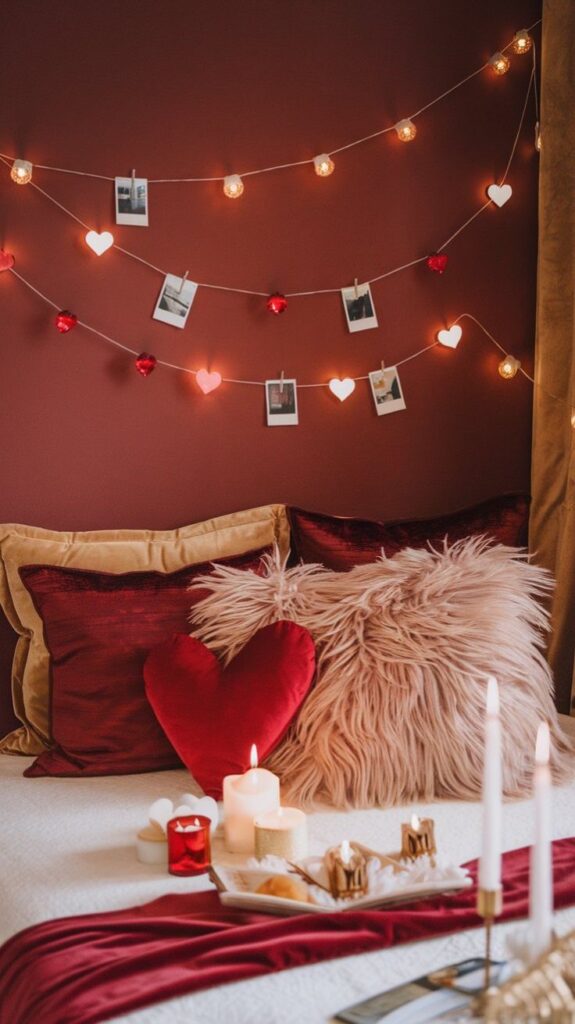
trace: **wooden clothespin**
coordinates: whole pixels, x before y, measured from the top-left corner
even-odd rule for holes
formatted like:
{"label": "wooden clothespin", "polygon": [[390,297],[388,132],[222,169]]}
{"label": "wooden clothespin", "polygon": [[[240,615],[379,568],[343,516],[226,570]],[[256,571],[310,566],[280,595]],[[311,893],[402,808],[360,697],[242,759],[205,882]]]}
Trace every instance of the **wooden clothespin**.
{"label": "wooden clothespin", "polygon": [[359,298],[358,287],[358,279],[357,276],[354,280],[354,296],[356,300]]}
{"label": "wooden clothespin", "polygon": [[187,270],[182,278],[181,277],[180,284],[178,290],[178,294],[181,294],[183,288],[186,281],[188,277],[189,271]]}
{"label": "wooden clothespin", "polygon": [[381,360],[381,372],[382,376],[384,376],[385,370],[385,365],[384,360]]}
{"label": "wooden clothespin", "polygon": [[284,372],[282,369],[280,376],[280,394],[283,394],[284,386]]}
{"label": "wooden clothespin", "polygon": [[132,169],[131,179],[130,198],[132,205],[135,206],[137,197],[136,192],[136,184],[135,179],[136,173],[135,169]]}

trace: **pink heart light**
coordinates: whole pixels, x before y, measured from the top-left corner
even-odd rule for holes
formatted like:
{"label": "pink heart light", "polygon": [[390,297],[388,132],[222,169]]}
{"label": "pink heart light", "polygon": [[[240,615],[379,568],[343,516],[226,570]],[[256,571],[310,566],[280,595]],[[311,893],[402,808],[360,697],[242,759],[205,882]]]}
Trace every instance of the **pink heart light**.
{"label": "pink heart light", "polygon": [[0,249],[0,272],[11,269],[14,265],[15,261],[14,257],[12,254]]}
{"label": "pink heart light", "polygon": [[99,233],[91,230],[86,233],[85,240],[87,244],[98,256],[101,255],[114,244],[114,237],[110,232],[106,231]]}
{"label": "pink heart light", "polygon": [[204,394],[206,394],[218,388],[222,382],[222,376],[216,371],[210,373],[204,369],[202,369],[196,372],[196,382]]}
{"label": "pink heart light", "polygon": [[342,402],[351,395],[355,388],[355,381],[352,379],[347,377],[342,379],[334,378],[329,381],[329,387],[332,393]]}
{"label": "pink heart light", "polygon": [[437,338],[440,343],[445,346],[454,349],[456,348],[462,336],[462,329],[457,323],[448,329],[444,330],[440,330],[437,334]]}

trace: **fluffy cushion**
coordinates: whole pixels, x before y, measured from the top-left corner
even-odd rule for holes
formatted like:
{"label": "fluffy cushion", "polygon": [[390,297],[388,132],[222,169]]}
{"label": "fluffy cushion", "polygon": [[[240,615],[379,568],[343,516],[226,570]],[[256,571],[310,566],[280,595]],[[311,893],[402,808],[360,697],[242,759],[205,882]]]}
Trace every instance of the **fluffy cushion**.
{"label": "fluffy cushion", "polygon": [[551,675],[539,649],[548,620],[538,601],[550,588],[549,576],[519,551],[475,538],[438,550],[411,550],[338,574],[313,565],[283,570],[277,560],[267,559],[267,575],[244,578],[230,569],[220,568],[203,584],[212,593],[191,612],[195,635],[229,659],[263,625],[280,617],[297,621],[308,628],[318,647],[318,678],[314,688],[281,746],[267,762],[282,778],[283,795],[308,805],[324,800],[338,807],[384,805],[444,797],[475,798],[481,791],[484,713],[487,676],[493,673],[499,680],[504,743],[503,785],[508,795],[525,795],[530,789],[536,728],[541,718],[549,721],[554,739],[553,765],[559,778],[568,763],[551,696]]}
{"label": "fluffy cushion", "polygon": [[177,636],[151,651],[144,667],[146,690],[150,702],[166,734],[184,762],[208,795],[220,798],[224,775],[242,773],[248,768],[251,745],[256,744],[260,758],[265,758],[278,744],[309,690],[315,670],[315,651],[313,641],[306,630],[292,622],[281,621],[259,630],[224,670],[212,652],[202,642],[188,636]]}
{"label": "fluffy cushion", "polygon": [[[210,567],[204,563],[171,573],[145,572],[114,574],[46,566],[31,566],[20,569],[22,582],[31,596],[44,626],[45,640],[51,659],[51,717],[54,748],[43,752],[25,773],[30,776],[53,775],[105,775],[158,770],[181,765],[176,753],[160,727],[145,697],[143,663],[151,648],[171,635],[186,628],[190,601],[189,586],[197,573],[205,574]],[[228,560],[240,572],[260,566],[260,551]],[[201,599],[201,590],[195,590],[195,600]]]}
{"label": "fluffy cushion", "polygon": [[373,562],[383,552],[388,557],[407,547],[417,548],[427,546],[428,542],[435,546],[446,538],[449,543],[472,536],[484,535],[499,543],[510,546],[522,546],[526,544],[529,507],[529,497],[522,495],[505,495],[443,517],[424,520],[389,522],[385,523],[353,518],[333,517],[288,506],[288,514],[291,530],[292,556],[306,563],[319,563],[336,571],[348,570],[354,566]]}
{"label": "fluffy cushion", "polygon": [[12,670],[12,686],[14,709],[23,726],[0,741],[0,751],[7,753],[37,754],[51,744],[48,704],[49,680],[49,657],[43,637],[42,623],[31,598],[19,575],[20,566],[33,564],[52,565],[117,573],[146,570],[173,572],[193,563],[207,562],[240,554],[277,542],[285,552],[288,545],[288,528],[283,506],[271,505],[225,516],[170,531],[111,531],[64,533],[13,524],[0,526],[0,604],[13,629],[19,634]]}

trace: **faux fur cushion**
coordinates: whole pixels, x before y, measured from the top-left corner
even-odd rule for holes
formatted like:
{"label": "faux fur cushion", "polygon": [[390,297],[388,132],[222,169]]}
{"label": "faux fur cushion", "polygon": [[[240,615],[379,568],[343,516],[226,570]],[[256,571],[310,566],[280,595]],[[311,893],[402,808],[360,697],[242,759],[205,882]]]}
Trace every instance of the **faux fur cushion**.
{"label": "faux fur cushion", "polygon": [[442,797],[477,798],[481,791],[486,678],[492,673],[499,681],[503,731],[504,789],[508,796],[526,795],[530,792],[536,729],[541,718],[549,721],[553,738],[553,766],[556,780],[569,772],[568,744],[560,732],[552,699],[552,677],[540,650],[548,619],[539,601],[550,590],[551,580],[546,571],[532,565],[522,551],[473,537],[440,550],[409,549],[341,574],[311,564],[284,570],[278,558],[268,557],[265,575],[244,574],[223,566],[196,583],[212,593],[192,610],[193,633],[229,661],[260,627],[281,618],[294,620],[309,629],[318,649],[318,680],[283,742],[266,762],[282,778],[282,797],[309,806],[322,801],[338,807],[385,805]]}

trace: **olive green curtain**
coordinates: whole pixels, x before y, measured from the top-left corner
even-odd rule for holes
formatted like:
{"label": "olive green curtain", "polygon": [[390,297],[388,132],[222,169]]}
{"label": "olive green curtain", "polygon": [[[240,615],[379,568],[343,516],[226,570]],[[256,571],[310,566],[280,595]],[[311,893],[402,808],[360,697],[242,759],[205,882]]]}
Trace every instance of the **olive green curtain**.
{"label": "olive green curtain", "polygon": [[530,527],[530,547],[537,562],[553,571],[557,582],[552,604],[552,629],[548,657],[554,672],[557,704],[562,712],[575,712],[575,272],[575,0],[544,0],[541,63],[541,123],[542,143],[540,157],[538,291],[534,405],[532,481],[532,507]]}

